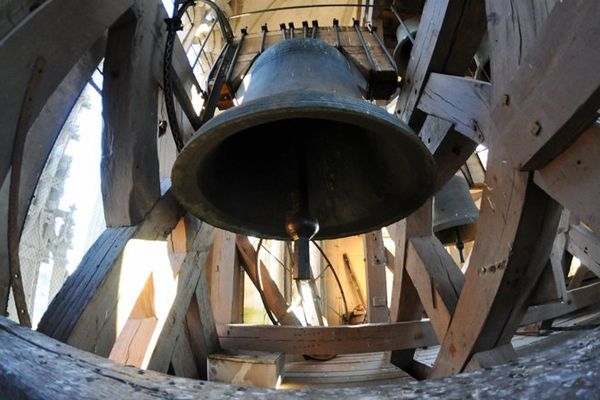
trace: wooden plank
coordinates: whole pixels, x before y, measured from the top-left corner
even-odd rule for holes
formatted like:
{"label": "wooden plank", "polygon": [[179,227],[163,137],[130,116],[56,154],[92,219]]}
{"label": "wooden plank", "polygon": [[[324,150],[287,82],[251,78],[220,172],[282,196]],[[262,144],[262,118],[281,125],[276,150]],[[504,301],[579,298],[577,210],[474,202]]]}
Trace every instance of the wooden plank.
{"label": "wooden plank", "polygon": [[500,335],[511,336],[521,319],[515,315],[524,312],[524,303],[547,261],[556,232],[560,210],[547,196],[532,184],[527,173],[515,171],[513,167],[495,158],[490,158],[488,162],[486,185],[480,213],[479,225],[487,227],[502,226],[500,233],[495,229],[480,229],[476,238],[478,244],[473,251],[465,279],[465,283],[458,302],[455,313],[447,332],[432,372],[432,377],[438,377],[460,372],[474,353],[496,347],[500,342]]}
{"label": "wooden plank", "polygon": [[534,177],[534,182],[573,214],[579,218],[596,233],[600,233],[600,210],[597,205],[597,200],[600,196],[600,164],[597,159],[600,152],[600,123],[595,123],[567,149],[542,169],[535,172]]}
{"label": "wooden plank", "polygon": [[[5,134],[0,135],[0,180],[4,181],[9,167],[17,121],[22,102],[16,99],[22,97],[29,80],[31,68],[38,57],[43,57],[47,62],[40,86],[39,94],[33,99],[31,109],[33,118],[37,117],[49,98],[72,68],[89,48],[99,39],[113,22],[131,6],[132,1],[109,0],[88,5],[76,0],[53,0],[45,2],[31,13],[14,29],[0,40],[0,68],[3,72],[2,86],[0,92],[0,107],[3,111],[0,120]],[[26,132],[30,126],[26,126]]]}
{"label": "wooden plank", "polygon": [[574,256],[580,259],[581,263],[584,265],[597,276],[600,277],[600,238],[582,226],[578,225],[574,226],[571,226],[568,233],[567,250]]}
{"label": "wooden plank", "polygon": [[550,257],[551,268],[552,268],[555,285],[557,292],[562,300],[565,300],[567,296],[567,289],[566,280],[569,270],[571,259],[566,252],[566,248],[567,236],[570,225],[571,215],[570,211],[563,209],[557,232],[557,234]]}
{"label": "wooden plank", "polygon": [[162,5],[155,1],[150,5],[137,1],[126,16],[109,30],[104,68],[103,93],[103,109],[104,125],[101,170],[103,203],[105,220],[108,227],[135,225],[141,221],[160,195],[158,157],[156,136],[158,131],[158,88],[151,72],[156,56],[154,37],[150,33],[156,25],[161,24],[162,12]]}
{"label": "wooden plank", "polygon": [[[265,299],[270,309],[281,324],[286,325],[301,325],[300,322],[290,309],[288,304],[275,283],[272,279],[265,265],[261,260],[260,265],[261,271],[260,275],[261,279],[260,286],[264,292]],[[237,235],[236,240],[236,244],[242,265],[248,276],[256,286],[258,283],[258,278],[256,264],[257,259],[255,250],[246,236],[241,235]]]}
{"label": "wooden plank", "polygon": [[413,349],[418,347],[434,345],[438,342],[428,321],[409,321],[404,322],[385,324],[371,324],[351,326],[318,327],[314,326],[304,327],[257,325],[220,325],[216,327],[223,348],[231,350],[249,350],[279,352],[291,354],[336,354],[359,353],[393,350]]}
{"label": "wooden plank", "polygon": [[534,44],[537,35],[541,29],[549,12],[549,6],[547,1],[501,1],[487,0],[486,9],[490,39],[491,53],[503,55],[499,57],[491,57],[491,71],[493,78],[493,86],[494,98],[498,100],[506,93],[505,88],[517,69],[523,62],[525,56]]}
{"label": "wooden plank", "polygon": [[0,5],[0,40],[12,30],[16,27],[44,1],[38,0],[5,0]]}
{"label": "wooden plank", "polygon": [[429,149],[433,155],[437,168],[437,173],[435,185],[436,192],[441,189],[456,172],[466,162],[476,149],[477,143],[454,129],[452,123],[441,118],[432,115],[428,115],[419,134],[421,139]]}
{"label": "wooden plank", "polygon": [[368,302],[367,317],[369,323],[389,322],[389,310],[387,304],[386,270],[385,265],[385,249],[381,230],[364,234],[365,270],[367,289],[367,296]]}
{"label": "wooden plank", "polygon": [[489,110],[491,87],[489,83],[461,77],[431,73],[418,104],[418,108],[426,113],[452,122],[455,130],[461,133],[476,143],[485,144],[487,133],[490,129],[489,124]]}
{"label": "wooden plank", "polygon": [[455,1],[442,0],[425,3],[419,28],[419,33],[415,40],[403,85],[397,104],[396,113],[404,121],[417,130],[423,124],[424,114],[416,109],[430,72],[435,72],[459,75],[463,75],[472,59],[485,31],[486,18],[484,2],[459,0]]}
{"label": "wooden plank", "polygon": [[240,288],[241,274],[240,268],[236,261],[236,234],[218,229],[217,229],[207,264],[207,271],[211,301],[215,322],[219,324],[236,322],[238,312],[237,300]]}
{"label": "wooden plank", "polygon": [[[542,168],[578,138],[597,117],[597,111],[600,107],[600,76],[595,65],[600,64],[600,48],[593,43],[600,37],[600,26],[596,23],[600,13],[600,3],[579,0],[567,2],[557,2],[534,43],[530,46],[521,66],[515,72],[514,77],[506,87],[505,92],[510,98],[508,106],[498,107],[493,114],[494,119],[505,123],[496,141],[500,151],[522,169],[531,171]],[[509,141],[502,132],[513,132]]]}
{"label": "wooden plank", "polygon": [[[200,281],[204,289],[199,292],[206,292],[206,272],[205,265],[215,228],[205,223],[189,227],[194,231],[193,238],[188,247],[188,251],[178,274],[177,292],[161,330],[153,352],[149,360],[148,368],[162,373],[168,370],[179,332],[184,323],[190,302],[196,293],[196,299],[202,303],[199,307],[202,311],[210,307],[210,299],[207,293],[200,293],[201,297],[199,299],[197,289]],[[204,328],[211,329],[208,325]],[[205,318],[204,324],[208,323]],[[202,313],[201,318],[206,314]]]}
{"label": "wooden plank", "polygon": [[521,322],[521,325],[526,325],[559,317],[584,308],[594,304],[600,303],[600,281],[586,286],[574,289],[568,291],[566,300],[559,302],[529,307]]}
{"label": "wooden plank", "polygon": [[173,366],[174,371],[177,376],[189,378],[198,379],[199,375],[195,360],[192,354],[191,346],[188,340],[187,333],[185,327],[182,327],[181,331],[176,340],[175,349],[172,356],[171,363]]}
{"label": "wooden plank", "polygon": [[[407,265],[408,260],[407,253],[407,242],[412,237],[432,235],[432,202],[430,198],[424,205],[412,214],[403,222],[399,222],[392,227],[388,227],[388,231],[395,243],[396,249],[393,284],[392,289],[392,299],[390,321],[397,322],[421,319],[423,312],[423,306],[416,289],[409,275]],[[414,357],[414,349],[398,350],[391,353],[391,363],[403,369],[409,367]]]}
{"label": "wooden plank", "polygon": [[418,293],[420,299],[436,333],[438,340],[442,341],[454,313],[458,299],[464,283],[464,277],[460,269],[436,237],[432,235],[424,237],[414,237],[410,239],[408,249],[407,271]]}
{"label": "wooden plank", "polygon": [[[20,327],[0,316],[0,357],[3,361],[0,365],[0,396],[7,398],[39,398],[60,400],[77,398],[96,399],[214,398],[247,399],[274,396],[287,399],[303,396],[307,398],[330,397],[332,392],[307,389],[296,392],[276,392],[258,388],[233,386],[174,377],[119,364],[63,344],[37,332]],[[578,396],[594,398],[598,390],[597,376],[589,372],[600,369],[600,360],[597,356],[600,346],[597,330],[579,335],[571,341],[562,341],[559,345],[548,348],[538,355],[515,361],[514,365],[485,370],[466,378],[446,379],[441,388],[439,381],[425,381],[415,385],[404,382],[382,386],[365,386],[343,389],[343,395],[359,398],[374,398],[385,393],[400,393],[408,397],[440,397],[440,391],[466,397],[475,392],[496,393],[502,391],[509,396],[539,397],[540,387],[557,398],[571,398]],[[567,380],[580,383],[575,386],[566,385],[557,376],[565,377],[568,372]]]}

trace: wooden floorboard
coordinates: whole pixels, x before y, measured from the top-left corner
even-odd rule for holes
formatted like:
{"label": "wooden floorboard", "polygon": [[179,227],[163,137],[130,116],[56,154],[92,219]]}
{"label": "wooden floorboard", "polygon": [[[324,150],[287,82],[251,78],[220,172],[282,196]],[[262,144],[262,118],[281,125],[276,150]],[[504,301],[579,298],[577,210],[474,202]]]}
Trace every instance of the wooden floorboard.
{"label": "wooden floorboard", "polygon": [[310,387],[324,388],[344,386],[345,387],[380,385],[386,383],[392,383],[399,384],[414,381],[409,375],[389,362],[382,351],[378,353],[350,354],[339,355],[331,360],[325,361],[306,360],[286,362],[283,381],[280,388],[287,389]]}

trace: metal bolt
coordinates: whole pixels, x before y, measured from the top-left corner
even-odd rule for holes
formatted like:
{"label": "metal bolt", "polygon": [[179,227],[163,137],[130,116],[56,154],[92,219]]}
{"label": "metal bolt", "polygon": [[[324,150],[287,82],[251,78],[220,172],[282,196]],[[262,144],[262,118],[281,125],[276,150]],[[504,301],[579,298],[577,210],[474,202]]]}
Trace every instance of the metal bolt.
{"label": "metal bolt", "polygon": [[539,122],[537,121],[533,123],[530,128],[530,131],[532,135],[537,136],[540,134],[541,130],[541,126]]}

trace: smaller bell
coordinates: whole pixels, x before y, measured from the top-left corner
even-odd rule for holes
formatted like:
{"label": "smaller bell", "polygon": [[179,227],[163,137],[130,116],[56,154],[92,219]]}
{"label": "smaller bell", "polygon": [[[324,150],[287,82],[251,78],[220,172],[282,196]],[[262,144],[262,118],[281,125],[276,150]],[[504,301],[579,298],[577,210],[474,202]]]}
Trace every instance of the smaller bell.
{"label": "smaller bell", "polygon": [[[393,56],[396,63],[399,76],[403,77],[405,76],[413,45],[408,33],[404,26],[401,23],[396,30],[397,45],[394,50]],[[416,37],[418,27],[420,19],[412,18],[403,21],[413,39]]]}
{"label": "smaller bell", "polygon": [[462,255],[462,248],[464,248],[464,242],[475,240],[476,228],[479,212],[469,192],[469,186],[462,173],[458,172],[449,181],[434,197],[433,226],[433,230],[436,235],[444,245],[455,244],[459,250],[461,257],[461,262],[465,262]]}

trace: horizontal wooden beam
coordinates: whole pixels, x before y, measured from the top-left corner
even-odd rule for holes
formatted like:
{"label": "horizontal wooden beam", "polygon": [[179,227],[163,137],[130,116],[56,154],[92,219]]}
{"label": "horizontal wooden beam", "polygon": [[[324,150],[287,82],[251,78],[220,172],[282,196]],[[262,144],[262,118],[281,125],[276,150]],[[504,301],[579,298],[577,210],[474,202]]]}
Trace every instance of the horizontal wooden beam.
{"label": "horizontal wooden beam", "polygon": [[410,321],[386,324],[372,324],[349,326],[318,327],[314,326],[304,327],[257,325],[220,325],[216,327],[222,347],[229,350],[248,350],[280,352],[291,354],[341,354],[374,352],[390,350],[402,350],[434,345],[438,343],[434,332],[429,321]]}
{"label": "horizontal wooden beam", "polygon": [[486,22],[485,7],[483,1],[445,0],[440,0],[425,3],[418,32],[407,69],[407,73],[402,82],[402,89],[398,99],[396,112],[401,118],[415,129],[419,129],[423,121],[424,115],[416,109],[424,87],[431,72],[445,73],[456,75],[463,75],[471,62],[476,50],[479,45],[485,31]]}
{"label": "horizontal wooden beam", "polygon": [[485,144],[487,135],[489,131],[489,108],[491,87],[489,83],[461,77],[432,73],[429,78],[421,96],[418,106],[420,110],[453,123],[455,130],[461,133],[476,143]]}
{"label": "horizontal wooden beam", "polygon": [[551,303],[542,305],[530,306],[522,320],[520,325],[527,325],[533,323],[556,318],[584,308],[594,304],[600,303],[600,281],[586,286],[568,291],[566,300],[562,302]]}
{"label": "horizontal wooden beam", "polygon": [[600,163],[597,158],[600,153],[600,123],[595,123],[584,133],[566,150],[543,168],[534,173],[534,182],[553,198],[581,220],[600,236],[600,209],[597,202],[600,197]]}

